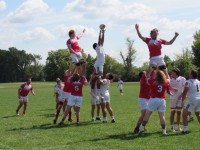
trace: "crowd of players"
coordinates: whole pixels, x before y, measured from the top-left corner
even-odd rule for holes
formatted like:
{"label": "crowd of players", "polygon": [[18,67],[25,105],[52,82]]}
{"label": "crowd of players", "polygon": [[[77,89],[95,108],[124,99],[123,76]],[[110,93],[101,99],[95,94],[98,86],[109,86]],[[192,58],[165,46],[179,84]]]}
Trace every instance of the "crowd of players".
{"label": "crowd of players", "polygon": [[[158,111],[158,113],[162,130],[162,134],[166,135],[166,122],[165,118],[166,104],[166,93],[170,94],[170,106],[171,110],[170,119],[170,130],[175,133],[175,130],[182,131],[180,125],[182,108],[183,110],[183,132],[188,134],[188,127],[187,116],[194,111],[199,123],[200,121],[200,83],[197,78],[198,76],[197,71],[193,70],[190,72],[188,80],[181,76],[179,68],[174,68],[171,73],[171,79],[168,73],[164,60],[161,53],[162,45],[170,45],[175,41],[179,34],[175,32],[175,36],[169,41],[158,38],[158,30],[156,29],[151,30],[150,34],[150,38],[143,37],[139,30],[139,26],[137,23],[135,27],[138,35],[148,46],[150,54],[150,63],[148,71],[141,71],[139,75],[140,79],[140,92],[138,100],[141,112],[141,115],[134,130],[134,133],[139,133],[144,132],[147,123],[153,111]],[[60,78],[57,79],[57,83],[54,87],[56,100],[56,111],[53,123],[56,124],[62,108],[64,113],[60,122],[59,125],[63,125],[66,118],[68,115],[68,121],[72,122],[72,108],[74,109],[76,116],[76,122],[78,126],[80,123],[80,109],[82,104],[83,92],[83,85],[90,85],[91,109],[92,123],[96,120],[101,120],[100,113],[102,110],[103,118],[103,123],[107,123],[107,110],[111,118],[111,122],[115,123],[114,114],[110,104],[109,86],[114,77],[111,73],[105,74],[105,78],[103,78],[103,68],[105,61],[105,53],[103,47],[104,41],[105,25],[101,24],[98,42],[93,44],[93,49],[97,52],[97,57],[94,66],[94,72],[91,74],[89,84],[85,78],[86,70],[86,63],[82,56],[81,50],[78,41],[84,33],[85,29],[80,36],[76,36],[75,30],[69,30],[69,36],[70,38],[66,43],[69,50],[72,61],[69,68],[64,75],[64,86]],[[23,114],[25,115],[27,106],[28,94],[31,91],[33,95],[35,95],[31,83],[31,78],[26,83],[22,84],[18,91],[19,99],[19,106],[17,107],[16,114],[19,115],[20,108],[24,105],[24,109]],[[119,79],[118,86],[121,95],[123,95],[123,81]],[[177,113],[177,128],[174,127],[174,117]],[[186,98],[187,94],[188,102],[184,107],[183,103]],[[95,119],[95,108],[97,108],[97,115]]]}

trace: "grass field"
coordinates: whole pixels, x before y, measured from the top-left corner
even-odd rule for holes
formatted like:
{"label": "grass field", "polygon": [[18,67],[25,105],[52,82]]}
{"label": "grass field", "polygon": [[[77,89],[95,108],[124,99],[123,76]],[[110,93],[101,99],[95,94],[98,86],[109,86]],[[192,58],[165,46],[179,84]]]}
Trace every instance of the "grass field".
{"label": "grass field", "polygon": [[[17,96],[17,89],[21,83],[10,83],[8,84],[0,84],[0,115],[1,119],[0,128],[0,149],[4,150],[8,149],[27,150],[31,149],[40,150],[40,149],[45,150],[55,149],[59,150],[64,149],[88,150],[109,149],[146,149],[150,150],[173,149],[177,150],[200,149],[200,143],[199,139],[200,135],[200,128],[196,119],[192,122],[189,123],[190,134],[183,135],[178,132],[174,133],[169,133],[169,99],[167,99],[167,111],[166,115],[167,121],[168,136],[162,136],[157,113],[155,112],[147,125],[147,132],[146,132],[139,136],[132,133],[140,113],[137,100],[139,89],[139,83],[126,83],[124,86],[124,96],[119,95],[117,87],[115,83],[113,83],[110,89],[111,97],[111,102],[115,115],[116,123],[111,125],[110,120],[112,120],[108,117],[110,123],[102,124],[101,122],[91,123],[90,108],[89,87],[84,87],[84,94],[83,105],[81,111],[81,126],[76,126],[75,122],[71,123],[66,122],[67,126],[61,127],[51,124],[54,117],[55,109],[55,101],[53,95],[53,83],[32,83],[35,89],[36,95],[35,97],[30,94],[27,112],[27,115],[23,117],[22,116],[16,117],[15,112],[18,103]],[[75,115],[73,115],[74,121],[75,119]]]}

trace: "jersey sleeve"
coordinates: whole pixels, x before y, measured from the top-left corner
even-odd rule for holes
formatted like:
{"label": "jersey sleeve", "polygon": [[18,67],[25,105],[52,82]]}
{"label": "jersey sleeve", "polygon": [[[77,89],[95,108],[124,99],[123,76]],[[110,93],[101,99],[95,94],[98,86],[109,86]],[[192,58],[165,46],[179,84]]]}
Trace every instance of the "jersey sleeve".
{"label": "jersey sleeve", "polygon": [[160,39],[161,43],[161,44],[165,44],[166,42],[166,40],[162,39]]}
{"label": "jersey sleeve", "polygon": [[146,45],[147,44],[150,42],[151,38],[146,38],[145,41]]}
{"label": "jersey sleeve", "polygon": [[185,84],[185,87],[190,87],[190,83],[188,79]]}
{"label": "jersey sleeve", "polygon": [[67,45],[71,45],[71,43],[70,39],[68,40],[67,41]]}

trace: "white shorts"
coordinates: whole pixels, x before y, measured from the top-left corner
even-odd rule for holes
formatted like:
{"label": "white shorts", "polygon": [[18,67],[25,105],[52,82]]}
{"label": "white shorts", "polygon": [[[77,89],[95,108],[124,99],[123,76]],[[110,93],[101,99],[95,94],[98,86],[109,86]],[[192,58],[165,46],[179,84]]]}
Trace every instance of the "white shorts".
{"label": "white shorts", "polygon": [[185,109],[186,109],[190,112],[200,112],[200,100],[194,100],[189,102],[185,105]]}
{"label": "white shorts", "polygon": [[149,109],[147,110],[154,112],[152,111],[165,112],[166,110],[166,100],[159,98],[151,98],[149,101],[147,109]]}
{"label": "white shorts", "polygon": [[101,95],[103,98],[103,100],[101,100],[101,103],[108,103],[106,102],[110,103],[110,94],[108,93],[104,93],[106,94],[101,94]]}
{"label": "white shorts", "polygon": [[81,107],[82,103],[82,96],[75,96],[71,95],[68,100],[68,104],[66,105],[71,106],[77,105],[75,106],[80,107]]}
{"label": "white shorts", "polygon": [[70,54],[71,58],[72,58],[72,62],[78,63],[80,59],[81,61],[83,59],[82,54],[81,52],[75,52],[80,55],[80,57],[76,57],[78,56],[73,53]]}
{"label": "white shorts", "polygon": [[65,92],[62,93],[62,97],[64,100],[68,100],[71,95],[71,93]]}
{"label": "white shorts", "polygon": [[99,96],[95,96],[91,95],[91,105],[95,105],[100,104]]}
{"label": "white shorts", "polygon": [[100,72],[103,73],[104,63],[101,63],[95,62],[94,66],[97,74],[98,73]]}
{"label": "white shorts", "polygon": [[174,108],[178,107],[182,108],[182,100],[174,99],[170,99],[170,108]]}
{"label": "white shorts", "polygon": [[58,96],[59,103],[60,102],[64,102],[65,100],[62,96],[61,94],[60,96]]}
{"label": "white shorts", "polygon": [[138,102],[140,107],[140,110],[144,110],[147,109],[148,104],[149,100],[149,99],[142,98],[138,98]]}
{"label": "white shorts", "polygon": [[28,102],[28,96],[20,96],[19,101],[22,102]]}
{"label": "white shorts", "polygon": [[150,60],[150,65],[156,65],[157,67],[165,65],[166,67],[166,64],[163,57],[161,56],[154,56],[156,57],[151,57]]}

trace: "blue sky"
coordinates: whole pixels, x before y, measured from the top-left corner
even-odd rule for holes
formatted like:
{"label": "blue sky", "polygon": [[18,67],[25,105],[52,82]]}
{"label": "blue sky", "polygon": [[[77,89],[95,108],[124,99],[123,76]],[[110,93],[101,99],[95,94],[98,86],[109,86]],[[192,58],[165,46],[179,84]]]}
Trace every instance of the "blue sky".
{"label": "blue sky", "polygon": [[163,46],[163,55],[167,54],[173,59],[176,54],[180,53],[183,48],[191,46],[194,32],[200,29],[200,0],[192,0],[188,1],[182,0],[155,1],[151,0],[88,0],[0,0],[0,49],[7,49],[12,46],[25,50],[29,53],[40,54],[43,58],[42,63],[44,63],[48,53],[48,51],[66,47],[65,43],[68,38],[68,30],[72,28],[79,32],[85,28],[86,28],[86,33],[80,41],[80,45],[85,51],[85,52],[95,56],[95,53],[92,49],[92,44],[97,41],[97,38],[99,30],[98,26],[102,23],[107,25],[105,44],[105,49],[106,53],[114,57],[119,61],[121,61],[119,53],[126,50],[125,41],[126,37],[130,37],[135,41],[134,45],[137,51],[137,57],[134,65],[139,66],[144,62],[148,61],[149,57],[147,46],[137,37],[134,27],[134,23],[139,23],[143,35],[148,36],[150,30],[156,27],[159,29],[159,37],[170,41],[176,31],[181,34],[172,46]]}

